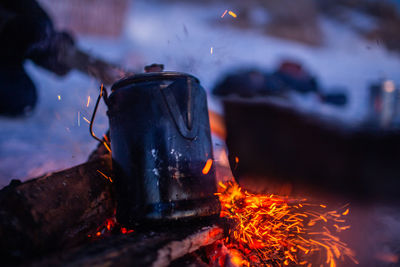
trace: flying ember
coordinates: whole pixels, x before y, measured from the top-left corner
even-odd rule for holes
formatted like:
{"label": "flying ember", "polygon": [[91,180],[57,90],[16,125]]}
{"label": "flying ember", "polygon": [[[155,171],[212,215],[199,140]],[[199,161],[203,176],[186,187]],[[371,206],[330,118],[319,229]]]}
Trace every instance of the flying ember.
{"label": "flying ember", "polygon": [[228,14],[234,18],[238,17],[237,16],[236,13],[232,12],[234,11],[229,11]]}
{"label": "flying ember", "polygon": [[220,216],[226,218],[230,223],[230,228],[228,236],[224,241],[224,245],[228,248],[232,262],[239,266],[329,266],[334,267],[338,262],[348,258],[357,264],[354,252],[334,234],[351,227],[345,224],[344,216],[348,214],[349,210],[339,212],[335,210],[329,211],[325,205],[314,204],[305,200],[295,199],[273,195],[267,195],[253,194],[241,189],[237,183],[231,181],[226,183],[219,183],[219,193],[217,193],[221,203],[221,212]]}
{"label": "flying ember", "polygon": [[223,14],[222,13],[221,18],[223,18],[226,14],[228,11],[229,10],[225,10]]}

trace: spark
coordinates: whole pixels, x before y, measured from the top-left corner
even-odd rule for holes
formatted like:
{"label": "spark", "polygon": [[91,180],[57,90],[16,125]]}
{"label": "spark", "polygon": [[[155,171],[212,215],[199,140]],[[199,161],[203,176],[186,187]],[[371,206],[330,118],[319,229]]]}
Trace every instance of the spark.
{"label": "spark", "polygon": [[213,53],[213,47],[211,45],[210,52],[211,56]]}
{"label": "spark", "polygon": [[103,134],[103,137],[106,142],[109,143],[109,140],[106,134]]}
{"label": "spark", "polygon": [[109,153],[111,153],[111,149],[107,143],[108,142],[103,142],[103,144]]}
{"label": "spark", "polygon": [[234,11],[229,11],[228,14],[234,18],[238,17],[237,16],[236,13],[232,12]]}
{"label": "spark", "polygon": [[108,144],[110,143],[109,139],[108,139],[107,135],[103,134],[104,141],[103,144],[110,154],[111,152],[111,150]]}
{"label": "spark", "polygon": [[349,213],[349,209],[347,209],[341,214],[343,215],[347,215]]}
{"label": "spark", "polygon": [[90,101],[90,96],[88,96],[86,107],[89,107]]}
{"label": "spark", "polygon": [[104,178],[108,180],[112,183],[114,181],[111,179],[112,178],[106,175],[102,172],[99,170],[96,171],[101,174]]}
{"label": "spark", "polygon": [[[342,215],[335,210],[326,212],[327,205],[318,205],[301,200],[278,196],[273,194],[269,195],[253,194],[241,189],[237,183],[232,181],[225,183],[219,182],[219,193],[215,193],[221,201],[221,211],[220,216],[230,220],[231,229],[228,237],[224,242],[230,253],[235,250],[234,261],[247,266],[253,265],[272,266],[319,266],[325,263],[329,266],[336,266],[338,261],[347,257],[357,264],[354,252],[347,245],[334,235],[334,231],[339,232],[344,226],[338,225],[337,218]],[[322,261],[314,262],[318,258]],[[236,251],[240,252],[238,257]]]}
{"label": "spark", "polygon": [[58,100],[60,101],[61,99],[61,95],[57,95]]}
{"label": "spark", "polygon": [[90,122],[87,118],[83,116],[83,118],[89,125],[90,123]]}
{"label": "spark", "polygon": [[228,11],[229,10],[225,10],[223,14],[222,13],[221,18],[225,18],[224,17]]}
{"label": "spark", "polygon": [[213,161],[212,159],[208,159],[202,171],[202,172],[204,175],[208,174],[209,170],[210,171]]}

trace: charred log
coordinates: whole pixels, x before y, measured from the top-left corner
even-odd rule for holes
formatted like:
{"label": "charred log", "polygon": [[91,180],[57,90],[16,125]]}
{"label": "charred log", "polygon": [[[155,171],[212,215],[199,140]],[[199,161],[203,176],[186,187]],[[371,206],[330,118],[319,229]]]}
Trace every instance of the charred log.
{"label": "charred log", "polygon": [[72,247],[85,241],[88,234],[107,218],[113,215],[114,209],[114,200],[112,194],[112,187],[110,181],[105,179],[99,171],[108,176],[111,172],[111,159],[109,155],[102,153],[95,153],[88,162],[69,169],[40,177],[23,183],[15,181],[0,191],[0,254],[5,261],[19,261],[33,256],[42,254],[62,248]]}
{"label": "charred log", "polygon": [[91,243],[34,263],[30,266],[136,266],[168,266],[170,263],[179,258],[195,251],[202,247],[212,244],[223,237],[223,229],[215,225],[211,226],[197,225],[197,228],[191,224],[187,224],[180,227],[172,227],[158,231],[134,232],[128,235],[117,235],[95,242]]}

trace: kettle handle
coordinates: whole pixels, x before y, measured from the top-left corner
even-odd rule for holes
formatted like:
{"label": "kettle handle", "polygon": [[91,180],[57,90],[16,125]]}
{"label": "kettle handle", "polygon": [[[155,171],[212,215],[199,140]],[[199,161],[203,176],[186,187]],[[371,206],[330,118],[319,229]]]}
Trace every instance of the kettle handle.
{"label": "kettle handle", "polygon": [[111,150],[107,142],[106,141],[99,138],[94,134],[93,127],[94,120],[97,112],[98,106],[102,97],[107,105],[108,95],[106,88],[101,83],[100,92],[100,93],[97,99],[92,116],[91,118],[89,130],[91,136],[96,140],[105,146],[105,147],[111,154]]}

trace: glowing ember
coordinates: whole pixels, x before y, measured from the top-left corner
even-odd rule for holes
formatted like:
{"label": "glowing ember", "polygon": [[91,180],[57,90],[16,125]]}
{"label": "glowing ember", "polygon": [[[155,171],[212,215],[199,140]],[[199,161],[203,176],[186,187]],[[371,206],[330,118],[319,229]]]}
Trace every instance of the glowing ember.
{"label": "glowing ember", "polygon": [[213,54],[213,47],[211,47],[210,50],[210,54]]}
{"label": "glowing ember", "polygon": [[336,265],[337,261],[344,260],[348,256],[354,263],[358,263],[354,257],[354,252],[333,233],[350,228],[343,225],[346,221],[340,217],[349,213],[348,209],[341,214],[337,211],[327,211],[325,205],[312,204],[303,200],[286,198],[275,195],[262,195],[252,194],[242,190],[236,183],[231,181],[224,184],[219,182],[220,188],[218,195],[221,203],[221,212],[220,216],[229,219],[232,223],[228,236],[224,242],[229,251],[230,261],[234,264],[240,266],[260,265],[265,266],[321,266],[325,264],[332,267]]}
{"label": "glowing ember", "polygon": [[232,12],[234,11],[229,11],[228,14],[234,18],[238,17],[237,16],[236,13]]}
{"label": "glowing ember", "polygon": [[102,172],[99,170],[96,171],[101,174],[104,178],[108,180],[112,183],[114,181],[111,179],[112,178],[106,175]]}
{"label": "glowing ember", "polygon": [[90,96],[88,96],[86,107],[89,107],[90,101]]}
{"label": "glowing ember", "polygon": [[349,213],[349,209],[345,209],[347,210],[343,212],[342,215],[347,215]]}
{"label": "glowing ember", "polygon": [[83,118],[89,125],[90,123],[90,122],[87,118],[83,116]]}
{"label": "glowing ember", "polygon": [[112,235],[113,233],[117,233],[119,232],[123,234],[129,234],[133,232],[134,232],[134,230],[128,229],[124,227],[123,227],[116,221],[115,216],[114,217],[106,219],[106,220],[102,225],[97,228],[94,235],[88,235],[89,238],[96,238],[96,239]]}
{"label": "glowing ember", "polygon": [[59,95],[57,96],[59,101],[61,100],[61,96]]}
{"label": "glowing ember", "polygon": [[208,174],[209,170],[210,171],[213,161],[212,159],[208,159],[202,171],[203,174]]}

